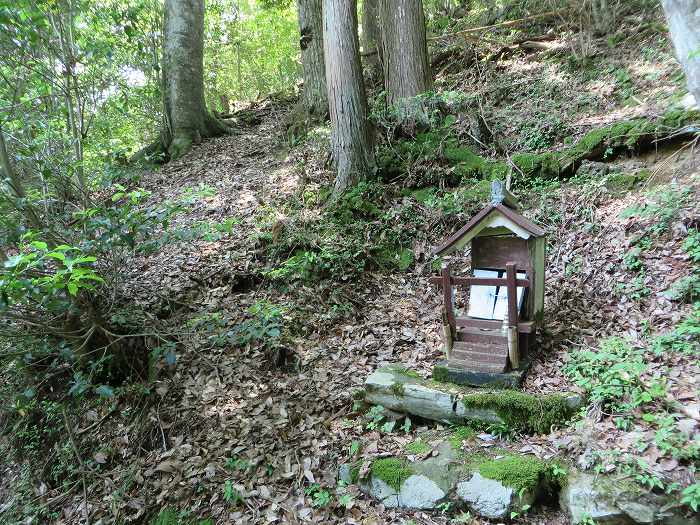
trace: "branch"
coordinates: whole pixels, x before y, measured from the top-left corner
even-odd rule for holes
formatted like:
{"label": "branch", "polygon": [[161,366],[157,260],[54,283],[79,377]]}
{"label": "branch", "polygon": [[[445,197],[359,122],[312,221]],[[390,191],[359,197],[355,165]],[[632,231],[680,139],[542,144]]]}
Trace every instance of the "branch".
{"label": "branch", "polygon": [[520,24],[524,22],[535,20],[537,19],[560,15],[568,11],[568,9],[561,9],[527,17],[515,20],[512,20],[491,25],[472,28],[449,34],[428,38],[429,41],[433,41],[474,32],[482,31],[500,27],[506,27]]}
{"label": "branch", "polygon": [[70,426],[68,420],[65,408],[62,411],[65,426],[75,455],[82,468],[81,471],[83,494],[85,510],[86,525],[90,525],[87,491],[87,487],[85,479],[85,472],[86,468],[78,449]]}

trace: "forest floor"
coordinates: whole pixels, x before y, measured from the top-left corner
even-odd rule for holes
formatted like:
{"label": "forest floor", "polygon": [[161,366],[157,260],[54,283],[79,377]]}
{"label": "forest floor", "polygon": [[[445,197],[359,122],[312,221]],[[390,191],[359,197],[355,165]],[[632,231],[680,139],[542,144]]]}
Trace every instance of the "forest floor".
{"label": "forest floor", "polygon": [[[111,403],[96,402],[86,409],[76,428],[90,473],[88,486],[54,487],[29,479],[18,466],[8,466],[0,484],[2,510],[11,506],[16,488],[31,485],[36,508],[50,509],[55,523],[78,523],[87,498],[92,523],[146,522],[165,506],[217,523],[454,523],[459,514],[384,509],[349,486],[343,506],[336,499],[337,467],[348,460],[354,440],[362,458],[382,457],[400,451],[431,423],[416,421],[408,431],[368,429],[366,417],[354,406],[352,394],[379,365],[400,362],[426,376],[440,356],[440,296],[426,281],[432,272],[429,250],[468,218],[477,205],[447,213],[438,201],[465,188],[435,188],[436,201],[423,201],[394,180],[378,202],[399,227],[407,215],[418,225],[407,266],[391,271],[381,267],[322,278],[277,278],[297,268],[283,262],[293,252],[285,242],[305,237],[318,244],[319,224],[328,220],[322,197],[334,174],[325,166],[328,130],[319,127],[291,148],[283,123],[290,108],[269,103],[258,106],[259,122],[202,144],[184,157],[143,176],[141,183],[155,202],[180,201],[188,206],[171,227],[193,235],[130,262],[120,294],[127,296],[165,332],[178,334],[177,362],[163,363],[152,385],[125,387]],[[597,348],[609,336],[629,337],[633,348],[644,348],[694,314],[692,305],[663,294],[680,278],[694,275],[695,266],[684,243],[700,216],[700,173],[694,146],[676,144],[606,162],[604,172],[578,176],[569,181],[544,181],[514,190],[525,205],[526,213],[548,230],[545,324],[524,389],[529,392],[581,391],[563,371],[571,352]],[[678,100],[678,69],[666,40],[649,20],[633,19],[620,29],[620,40],[591,39],[598,51],[580,61],[569,51],[577,35],[563,31],[547,41],[548,48],[514,50],[499,58],[446,67],[437,72],[437,91],[456,90],[479,94],[492,131],[505,151],[553,151],[592,128],[634,116],[656,117]],[[624,430],[597,405],[573,424],[544,435],[497,439],[498,446],[545,458],[595,456],[606,471],[621,470],[629,458],[645,460],[647,474],[686,486],[693,477],[692,467],[653,442],[639,451],[638,441],[654,441],[660,427],[636,419]],[[666,393],[693,411],[700,409],[697,355],[668,351],[649,359],[643,379],[666,378]],[[557,509],[539,508],[519,520],[524,523],[565,524],[568,519]],[[307,488],[315,483],[332,498],[327,506],[316,505]],[[687,431],[698,432],[695,421],[680,417]],[[639,174],[619,186],[616,174]],[[468,447],[494,446],[477,438]]]}

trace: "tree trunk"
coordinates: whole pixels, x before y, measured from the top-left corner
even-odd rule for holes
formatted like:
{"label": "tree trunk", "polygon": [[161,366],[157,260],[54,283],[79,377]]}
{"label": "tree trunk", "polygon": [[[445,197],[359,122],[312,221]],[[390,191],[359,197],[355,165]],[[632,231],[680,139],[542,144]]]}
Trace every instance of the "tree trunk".
{"label": "tree trunk", "polygon": [[421,0],[380,0],[380,12],[382,24],[384,86],[390,103],[428,91],[432,89],[432,76],[428,59],[424,13]]}
{"label": "tree trunk", "polygon": [[670,35],[674,45],[678,59],[685,72],[689,92],[694,96],[696,103],[700,106],[700,6],[697,0],[663,0],[663,6],[667,17]]}
{"label": "tree trunk", "polygon": [[371,127],[367,117],[367,103],[360,61],[357,28],[357,13],[355,0],[323,0],[323,13],[324,29],[323,33],[325,66],[331,123],[332,127],[331,146],[337,173],[334,191],[336,196],[365,176],[373,169],[374,163]]}
{"label": "tree trunk", "polygon": [[180,157],[203,138],[216,136],[226,133],[228,127],[207,112],[204,96],[203,59],[204,0],[165,0],[163,53],[163,80],[164,114],[163,145],[172,160]]}
{"label": "tree trunk", "polygon": [[26,201],[26,192],[22,181],[12,165],[7,148],[2,128],[0,128],[0,167],[2,170],[2,174],[7,180],[13,194],[13,202],[15,206],[25,217],[31,227],[38,231],[41,229],[41,222],[36,211],[31,203]]}
{"label": "tree trunk", "polygon": [[298,12],[300,35],[301,60],[303,69],[304,91],[303,95],[305,108],[310,116],[317,119],[325,119],[328,114],[328,95],[326,83],[323,48],[323,34],[322,0],[298,0]]}
{"label": "tree trunk", "polygon": [[370,67],[378,73],[381,73],[382,53],[381,32],[379,26],[377,0],[363,0],[361,44],[362,50]]}

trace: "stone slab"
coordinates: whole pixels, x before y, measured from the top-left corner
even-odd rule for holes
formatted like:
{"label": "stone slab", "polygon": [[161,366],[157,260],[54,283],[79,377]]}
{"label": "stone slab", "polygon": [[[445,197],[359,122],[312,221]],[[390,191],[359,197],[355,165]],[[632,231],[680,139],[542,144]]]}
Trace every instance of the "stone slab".
{"label": "stone slab", "polygon": [[[390,410],[448,424],[463,424],[473,420],[488,424],[501,424],[505,423],[494,408],[466,407],[462,400],[466,395],[484,392],[480,389],[425,380],[412,374],[399,365],[391,365],[377,370],[368,376],[365,382],[364,398],[366,402],[384,407]],[[567,403],[573,411],[581,405],[582,401],[579,395],[565,394]]]}
{"label": "stone slab", "polygon": [[530,366],[530,361],[522,359],[520,368],[516,370],[500,373],[473,371],[451,366],[447,360],[440,361],[433,369],[433,378],[437,381],[455,383],[453,384],[481,387],[486,386],[492,388],[516,388],[520,387]]}

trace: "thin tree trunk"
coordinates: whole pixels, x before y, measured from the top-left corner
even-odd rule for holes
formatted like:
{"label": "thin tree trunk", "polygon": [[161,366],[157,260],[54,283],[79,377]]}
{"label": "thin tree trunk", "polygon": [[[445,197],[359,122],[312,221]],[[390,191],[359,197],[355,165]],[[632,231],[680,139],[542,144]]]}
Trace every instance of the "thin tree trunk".
{"label": "thin tree trunk", "polygon": [[663,6],[667,17],[670,34],[676,51],[677,57],[685,72],[689,92],[694,96],[696,103],[700,106],[700,5],[697,0],[663,0]]}
{"label": "thin tree trunk", "polygon": [[359,44],[357,32],[357,9],[355,0],[323,0],[323,14],[324,28],[323,33],[325,65],[331,123],[332,127],[331,148],[337,172],[334,194],[338,195],[369,173],[374,167],[374,163],[371,127],[367,117],[367,104],[359,53]]}
{"label": "thin tree trunk", "polygon": [[[72,2],[69,0],[65,7],[65,19],[63,11],[55,16],[50,16],[51,23],[60,45],[60,61],[64,69],[63,77],[64,79],[63,92],[66,108],[67,130],[70,135],[74,152],[76,185],[79,190],[81,199],[85,200],[87,196],[87,183],[84,175],[82,133],[78,121],[78,114],[79,110],[76,105],[80,106],[79,98],[80,94],[77,82],[77,78],[74,67],[75,63],[75,58],[73,28],[75,15]],[[67,195],[73,194],[72,189],[66,188]],[[72,98],[74,93],[76,98]]]}
{"label": "thin tree trunk", "polygon": [[297,0],[300,35],[300,45],[304,84],[304,104],[309,115],[318,119],[324,119],[328,114],[328,99],[324,61],[323,36],[322,0]]}
{"label": "thin tree trunk", "polygon": [[26,192],[22,182],[11,163],[2,129],[0,127],[0,168],[2,168],[3,175],[8,179],[10,188],[16,199],[15,204],[16,208],[23,214],[30,225],[38,231],[41,227],[41,222],[33,206],[30,202],[26,202]]}
{"label": "thin tree trunk", "polygon": [[0,166],[2,169],[4,176],[7,178],[15,196],[19,198],[24,198],[26,195],[22,182],[17,175],[12,166],[9,157],[2,129],[0,127]]}
{"label": "thin tree trunk", "polygon": [[224,134],[228,130],[224,124],[210,115],[206,108],[204,96],[203,61],[204,0],[165,0],[163,53],[163,75],[164,117],[163,144],[172,159],[180,157],[203,138]]}
{"label": "thin tree trunk", "polygon": [[384,86],[390,103],[428,91],[432,89],[432,76],[428,59],[424,13],[421,0],[380,0],[380,12],[382,24]]}
{"label": "thin tree trunk", "polygon": [[383,55],[381,31],[379,25],[377,0],[364,0],[361,20],[362,24],[361,40],[362,50],[370,67],[379,73],[381,72],[382,55]]}

